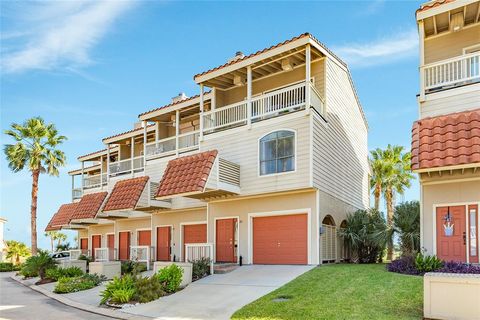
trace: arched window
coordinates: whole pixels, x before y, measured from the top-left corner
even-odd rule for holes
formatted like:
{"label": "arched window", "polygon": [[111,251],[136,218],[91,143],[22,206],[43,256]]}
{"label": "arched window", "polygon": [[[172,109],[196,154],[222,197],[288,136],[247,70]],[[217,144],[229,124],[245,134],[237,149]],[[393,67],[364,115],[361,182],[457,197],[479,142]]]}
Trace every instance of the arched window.
{"label": "arched window", "polygon": [[259,142],[260,156],[260,175],[265,175],[293,171],[295,170],[295,132],[287,130],[280,130],[268,134],[261,138]]}

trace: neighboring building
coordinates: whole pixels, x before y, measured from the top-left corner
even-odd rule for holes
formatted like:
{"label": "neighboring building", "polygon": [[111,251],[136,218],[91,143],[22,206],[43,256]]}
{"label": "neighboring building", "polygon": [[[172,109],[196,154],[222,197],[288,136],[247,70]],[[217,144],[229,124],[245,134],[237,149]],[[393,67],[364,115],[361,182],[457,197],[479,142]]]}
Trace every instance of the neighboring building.
{"label": "neighboring building", "polygon": [[6,251],[6,244],[4,238],[4,226],[7,221],[8,220],[0,216],[0,262],[4,261],[6,254],[5,249]]}
{"label": "neighboring building", "polygon": [[132,130],[103,139],[106,149],[79,157],[82,168],[71,172],[73,204],[63,205],[51,220],[47,229],[78,229],[79,247],[99,260],[113,259],[164,260],[182,261],[187,256],[213,250],[212,258],[217,262],[251,264],[316,264],[344,259],[345,253],[336,233],[349,212],[369,207],[367,125],[346,64],[310,34],[304,34],[247,56],[239,52],[225,64],[194,76],[201,93],[190,98],[180,93],[170,104],[142,113]]}
{"label": "neighboring building", "polygon": [[412,131],[412,168],[420,176],[421,218],[421,246],[430,254],[436,254],[440,259],[479,263],[479,246],[478,237],[480,194],[480,1],[463,0],[459,1],[446,0],[428,2],[418,9],[416,15],[420,38],[420,71],[419,120],[414,123]]}

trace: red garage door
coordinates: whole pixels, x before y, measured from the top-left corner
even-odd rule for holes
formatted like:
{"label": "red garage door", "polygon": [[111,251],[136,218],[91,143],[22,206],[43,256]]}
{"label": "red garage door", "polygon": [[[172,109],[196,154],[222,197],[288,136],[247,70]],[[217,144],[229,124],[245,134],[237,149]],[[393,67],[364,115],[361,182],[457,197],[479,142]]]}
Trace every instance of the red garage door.
{"label": "red garage door", "polygon": [[183,241],[184,245],[183,250],[183,256],[185,259],[185,244],[194,243],[206,243],[207,241],[207,225],[205,224],[195,224],[191,225],[184,225],[183,228]]}
{"label": "red garage door", "polygon": [[258,264],[308,264],[307,229],[308,223],[307,218],[307,214],[296,214],[294,215],[271,216],[265,217],[253,217],[253,263]]}

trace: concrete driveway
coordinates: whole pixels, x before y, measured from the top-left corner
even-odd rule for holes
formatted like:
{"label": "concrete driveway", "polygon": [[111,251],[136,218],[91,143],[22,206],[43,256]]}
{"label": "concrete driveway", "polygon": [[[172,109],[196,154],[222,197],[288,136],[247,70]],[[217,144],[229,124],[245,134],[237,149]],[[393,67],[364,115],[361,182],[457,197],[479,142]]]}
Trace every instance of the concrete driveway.
{"label": "concrete driveway", "polygon": [[154,317],[158,319],[229,319],[234,312],[243,306],[274,290],[313,268],[313,266],[294,266],[278,265],[272,266],[260,265],[242,266],[230,273],[213,275],[193,283],[183,290],[174,294],[146,304],[124,310],[124,312]]}

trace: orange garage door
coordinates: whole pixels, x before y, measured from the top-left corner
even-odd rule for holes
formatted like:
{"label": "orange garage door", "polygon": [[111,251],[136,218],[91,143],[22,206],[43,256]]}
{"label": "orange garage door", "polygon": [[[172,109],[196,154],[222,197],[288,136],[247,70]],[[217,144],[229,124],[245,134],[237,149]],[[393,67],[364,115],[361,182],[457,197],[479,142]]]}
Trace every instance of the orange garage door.
{"label": "orange garage door", "polygon": [[258,264],[308,264],[307,239],[307,214],[296,214],[294,215],[271,216],[265,217],[253,217],[253,263]]}

